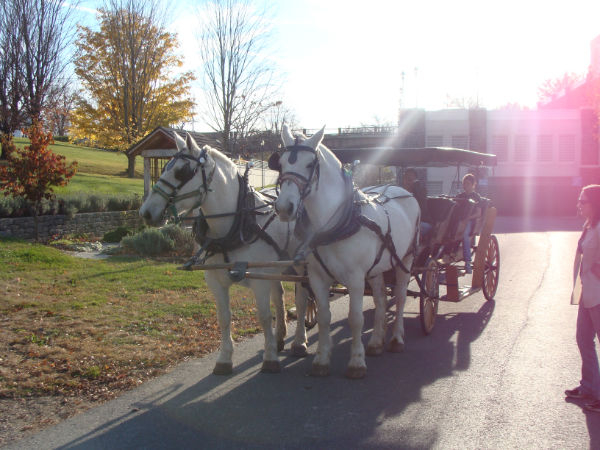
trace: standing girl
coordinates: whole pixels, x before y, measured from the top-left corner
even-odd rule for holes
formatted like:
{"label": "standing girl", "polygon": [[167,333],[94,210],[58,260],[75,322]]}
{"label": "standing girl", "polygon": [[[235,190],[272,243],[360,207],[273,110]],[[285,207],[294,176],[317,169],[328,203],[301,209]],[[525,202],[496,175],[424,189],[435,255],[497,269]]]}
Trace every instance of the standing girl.
{"label": "standing girl", "polygon": [[578,245],[578,251],[581,255],[580,273],[582,290],[578,313],[576,329],[576,339],[582,360],[582,377],[579,386],[573,389],[564,391],[567,397],[585,399],[590,401],[583,406],[588,411],[600,412],[600,368],[595,346],[595,338],[600,339],[600,185],[589,185],[582,189],[577,204],[579,212],[585,220],[584,229]]}

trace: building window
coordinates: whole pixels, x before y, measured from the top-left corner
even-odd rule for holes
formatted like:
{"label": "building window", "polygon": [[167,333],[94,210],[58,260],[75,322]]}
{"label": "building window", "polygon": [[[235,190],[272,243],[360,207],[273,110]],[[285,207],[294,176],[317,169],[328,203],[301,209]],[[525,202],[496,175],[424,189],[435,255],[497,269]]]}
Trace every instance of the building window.
{"label": "building window", "polygon": [[492,138],[491,153],[497,155],[497,162],[503,162],[508,161],[508,136],[504,135],[493,135]]}
{"label": "building window", "polygon": [[451,139],[451,146],[455,148],[462,149],[469,149],[469,141],[468,136],[464,135],[453,135]]}
{"label": "building window", "polygon": [[575,161],[575,135],[559,135],[559,161],[563,162],[570,161]]}
{"label": "building window", "polygon": [[530,160],[530,156],[529,135],[517,135],[515,139],[515,156],[514,158],[516,162],[524,162]]}
{"label": "building window", "polygon": [[441,147],[444,145],[443,142],[443,136],[439,135],[428,135],[426,138],[426,147]]}
{"label": "building window", "polygon": [[441,181],[428,181],[426,184],[427,194],[430,196],[442,195],[443,193],[443,182]]}
{"label": "building window", "polygon": [[539,135],[537,141],[537,161],[542,162],[548,162],[553,160],[553,148],[552,135]]}

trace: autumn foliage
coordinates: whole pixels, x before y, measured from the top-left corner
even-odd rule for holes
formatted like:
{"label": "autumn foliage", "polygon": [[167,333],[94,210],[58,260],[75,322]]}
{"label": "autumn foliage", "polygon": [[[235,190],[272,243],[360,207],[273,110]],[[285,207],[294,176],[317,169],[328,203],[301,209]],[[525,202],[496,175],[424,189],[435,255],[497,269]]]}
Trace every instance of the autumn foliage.
{"label": "autumn foliage", "polygon": [[191,72],[181,73],[182,59],[177,54],[178,42],[175,34],[169,33],[157,23],[155,18],[136,8],[137,3],[132,1],[133,9],[99,9],[100,30],[96,31],[83,26],[79,27],[78,51],[74,62],[75,70],[85,94],[79,96],[72,120],[71,134],[79,138],[90,138],[100,146],[125,150],[158,126],[165,126],[191,120],[194,104],[190,97],[190,83],[195,79]]}
{"label": "autumn foliage", "polygon": [[0,167],[0,187],[6,196],[11,195],[24,197],[33,209],[33,216],[37,216],[41,200],[53,198],[53,187],[66,185],[71,177],[76,173],[76,162],[67,165],[64,156],[55,154],[49,149],[49,145],[53,143],[52,134],[44,132],[42,124],[37,121],[25,131],[25,135],[30,138],[30,144],[22,149],[17,149],[10,137],[3,136],[2,146],[7,149],[6,164]]}

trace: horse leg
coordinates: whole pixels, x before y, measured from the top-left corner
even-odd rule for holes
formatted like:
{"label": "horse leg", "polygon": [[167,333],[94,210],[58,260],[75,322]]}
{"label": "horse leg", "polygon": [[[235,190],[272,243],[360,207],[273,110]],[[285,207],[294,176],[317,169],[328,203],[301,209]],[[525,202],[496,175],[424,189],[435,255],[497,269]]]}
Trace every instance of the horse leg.
{"label": "horse leg", "polygon": [[385,331],[385,311],[386,295],[384,282],[382,274],[368,280],[368,281],[373,293],[373,298],[375,306],[374,326],[372,335],[367,346],[367,355],[372,356],[382,355],[384,349]]}
{"label": "horse leg", "polygon": [[330,360],[332,348],[332,342],[330,334],[330,329],[331,315],[329,301],[329,290],[332,280],[324,280],[319,273],[311,273],[309,265],[309,276],[310,284],[316,299],[317,303],[318,345],[315,357],[313,361],[310,374],[313,376],[328,376],[330,372]]}
{"label": "horse leg", "polygon": [[276,326],[277,352],[282,351],[284,347],[284,339],[287,333],[287,327],[284,304],[284,290],[281,282],[272,282],[270,295],[271,301],[275,308],[276,318]]}
{"label": "horse leg", "polygon": [[362,343],[362,333],[364,322],[363,306],[364,286],[364,278],[359,276],[360,283],[358,279],[354,285],[348,286],[350,301],[348,319],[352,336],[351,349],[351,356],[346,373],[346,377],[354,379],[363,378],[366,374],[367,367],[366,367],[364,347]]}
{"label": "horse leg", "polygon": [[221,342],[216,364],[213,370],[213,374],[218,375],[228,375],[232,373],[232,365],[233,343],[231,335],[231,316],[229,296],[229,286],[223,286],[211,272],[205,272],[205,279],[209,288],[215,297],[217,312],[217,316],[219,327],[221,334]]}
{"label": "horse leg", "polygon": [[272,316],[270,308],[269,296],[272,283],[267,281],[257,280],[252,280],[251,287],[255,296],[259,321],[262,327],[265,340],[263,360],[261,372],[276,373],[280,372],[280,366],[277,354],[277,345],[275,337],[273,333],[272,324]]}
{"label": "horse leg", "polygon": [[308,296],[308,291],[300,283],[296,283],[295,288],[295,301],[297,320],[295,336],[291,349],[292,351],[292,355],[298,357],[304,357],[308,355],[307,346],[307,338],[305,322]]}
{"label": "horse leg", "polygon": [[[407,289],[410,278],[410,273],[406,273],[398,266],[395,271],[396,273],[396,282],[394,290],[394,294],[396,305],[396,316],[393,327],[392,338],[390,342],[389,349],[390,352],[400,352],[404,351],[404,321],[403,316],[406,300]],[[406,257],[402,261],[405,267],[411,267],[413,257],[411,255]]]}

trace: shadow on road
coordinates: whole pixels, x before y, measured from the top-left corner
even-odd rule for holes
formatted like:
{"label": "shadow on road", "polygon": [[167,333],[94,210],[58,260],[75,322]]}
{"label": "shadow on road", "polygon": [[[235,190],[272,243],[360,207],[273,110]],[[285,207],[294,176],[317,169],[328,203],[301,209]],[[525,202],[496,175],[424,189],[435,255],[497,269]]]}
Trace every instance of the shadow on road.
{"label": "shadow on road", "polygon": [[[418,317],[405,319],[408,350],[400,354],[385,353],[381,356],[368,358],[368,375],[363,380],[347,380],[343,375],[350,353],[350,335],[346,319],[333,323],[331,329],[335,346],[332,358],[332,375],[326,378],[308,377],[312,356],[296,360],[288,351],[292,338],[288,339],[282,358],[282,374],[264,374],[259,372],[262,357],[260,353],[234,366],[234,375],[228,377],[206,376],[187,388],[176,384],[133,406],[134,411],[109,424],[103,424],[87,435],[68,444],[66,448],[301,448],[375,448],[431,448],[437,440],[436,425],[415,414],[414,421],[403,419],[403,425],[390,425],[385,419],[400,415],[422,400],[422,389],[440,379],[470,368],[470,344],[479,337],[494,312],[494,302],[484,302],[478,312],[440,315],[433,335],[423,336]],[[365,330],[371,330],[374,310],[365,311]],[[310,339],[312,355],[316,349],[314,333]],[[363,342],[367,342],[370,333],[364,333]]]}

